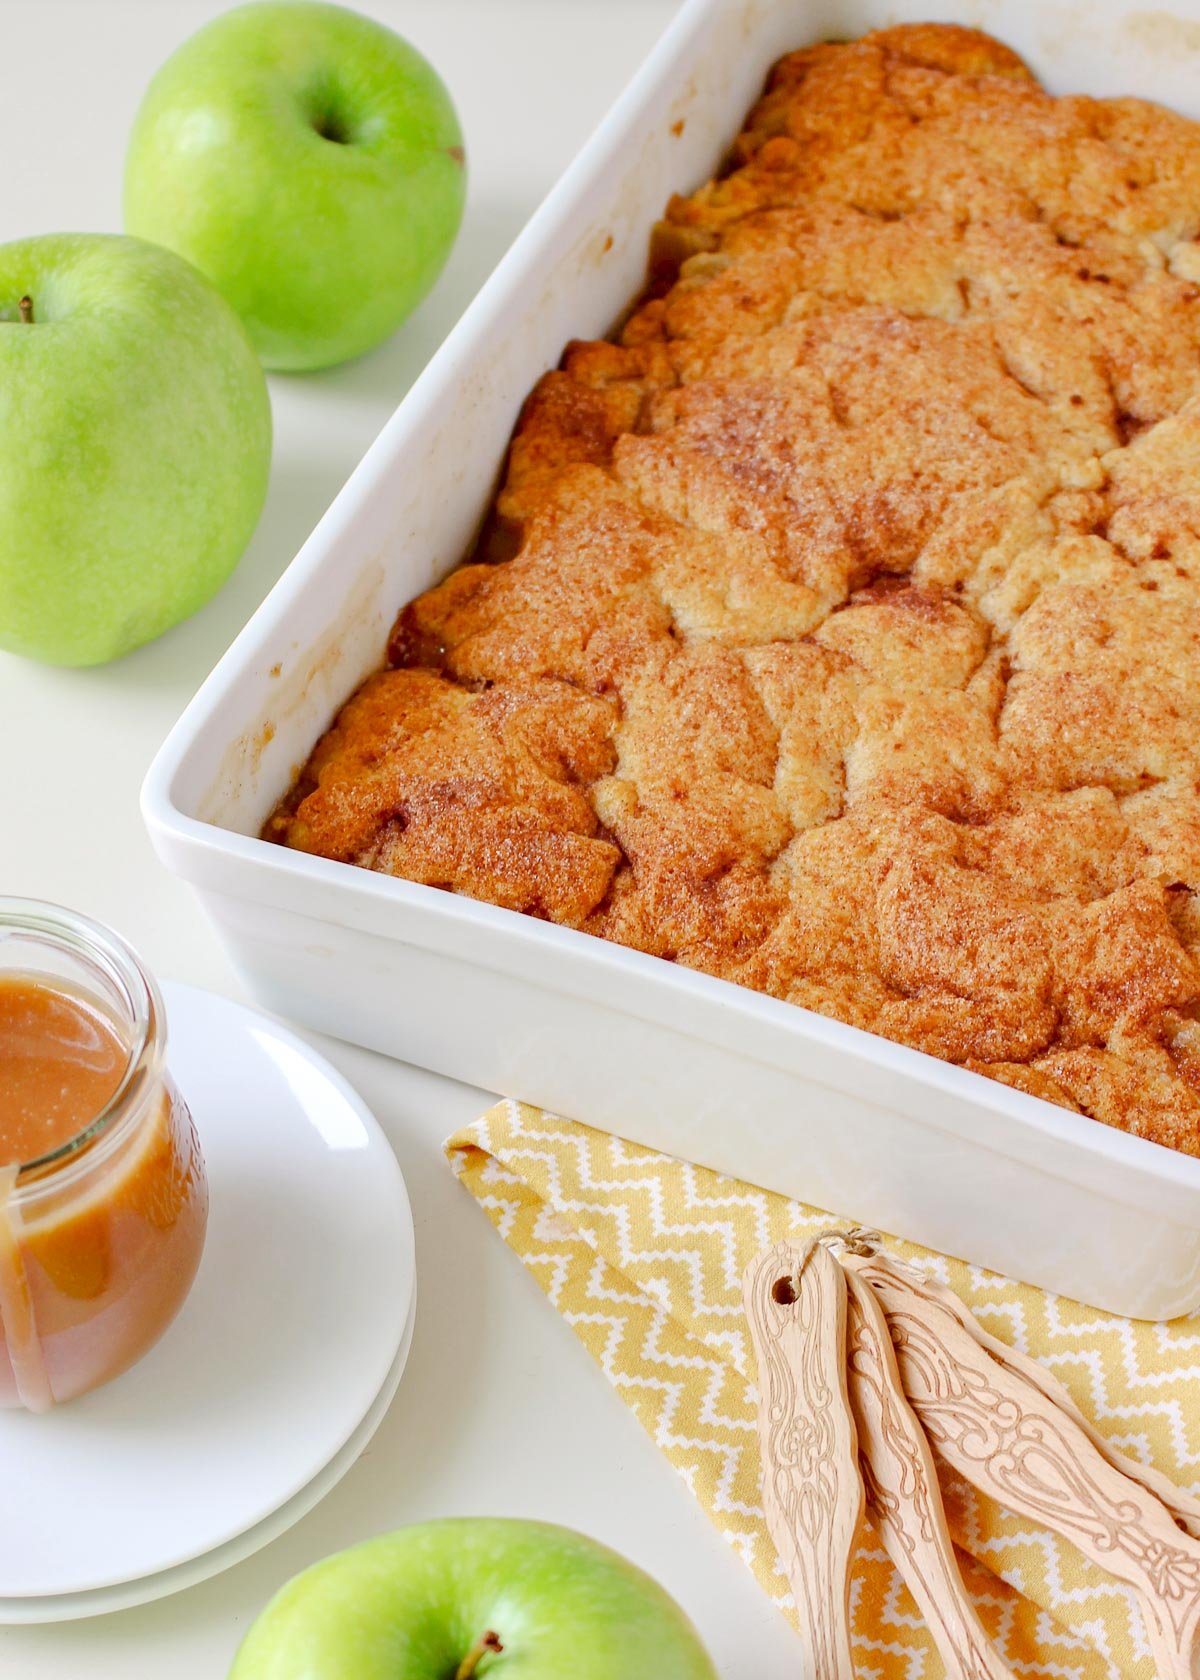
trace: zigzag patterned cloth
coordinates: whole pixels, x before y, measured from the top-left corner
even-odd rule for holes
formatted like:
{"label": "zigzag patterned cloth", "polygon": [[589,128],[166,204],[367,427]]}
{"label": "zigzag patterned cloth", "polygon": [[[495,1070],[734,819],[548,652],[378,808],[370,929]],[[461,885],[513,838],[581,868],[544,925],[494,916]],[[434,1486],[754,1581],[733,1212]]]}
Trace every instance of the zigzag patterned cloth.
{"label": "zigzag patterned cloth", "polygon": [[[830,1214],[635,1146],[526,1105],[507,1100],[445,1145],[452,1167],[774,1602],[794,1622],[794,1605],[761,1512],[753,1362],[741,1305],[740,1274],[766,1244],[843,1223]],[[889,1238],[890,1251],[922,1263],[960,1295],[989,1331],[1047,1364],[1106,1435],[1133,1457],[1154,1462],[1180,1486],[1200,1488],[1200,1317],[1160,1325],[1117,1318]],[[1068,1544],[1036,1530],[952,1478],[943,1492],[963,1571],[989,1633],[1016,1674],[1091,1680],[1156,1680],[1131,1592],[1091,1566]],[[866,1680],[934,1680],[946,1672],[911,1599],[875,1537],[865,1530],[852,1582],[856,1670]]]}

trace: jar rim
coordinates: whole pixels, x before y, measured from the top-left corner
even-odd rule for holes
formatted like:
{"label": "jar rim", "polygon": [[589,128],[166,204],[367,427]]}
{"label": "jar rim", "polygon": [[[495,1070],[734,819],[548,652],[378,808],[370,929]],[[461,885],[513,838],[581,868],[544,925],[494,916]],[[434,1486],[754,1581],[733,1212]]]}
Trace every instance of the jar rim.
{"label": "jar rim", "polygon": [[117,991],[128,1012],[128,1056],[122,1078],[102,1109],[76,1134],[57,1147],[29,1161],[17,1164],[16,1191],[53,1173],[57,1184],[62,1170],[81,1157],[95,1158],[91,1146],[113,1130],[116,1121],[129,1111],[131,1098],[159,1076],[164,1048],[165,1018],[158,985],[133,948],[115,931],[85,915],[49,901],[0,895],[0,946],[7,937],[26,936],[64,950],[96,966]]}

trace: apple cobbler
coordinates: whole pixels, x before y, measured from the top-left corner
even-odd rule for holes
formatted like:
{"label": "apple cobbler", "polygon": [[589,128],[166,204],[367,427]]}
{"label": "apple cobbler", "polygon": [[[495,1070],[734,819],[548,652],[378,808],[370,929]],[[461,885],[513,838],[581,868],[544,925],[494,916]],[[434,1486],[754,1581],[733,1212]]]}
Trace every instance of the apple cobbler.
{"label": "apple cobbler", "polygon": [[613,342],[574,343],[528,398],[513,439],[505,481],[476,556],[401,612],[383,669],[348,701],[266,832],[286,844],[549,919],[795,1002],[1172,1147],[1200,1154],[1200,125],[1146,102],[1049,96],[1012,52],[979,32],[928,24],[800,50],[777,64],[722,177],[671,203],[654,237],[649,291]]}

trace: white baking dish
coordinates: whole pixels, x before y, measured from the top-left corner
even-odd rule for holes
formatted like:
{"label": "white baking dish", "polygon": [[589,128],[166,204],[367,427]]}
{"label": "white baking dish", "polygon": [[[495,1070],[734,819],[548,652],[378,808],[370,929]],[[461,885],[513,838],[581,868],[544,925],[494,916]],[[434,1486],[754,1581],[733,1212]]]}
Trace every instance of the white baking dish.
{"label": "white baking dish", "polygon": [[521,399],[572,336],[603,335],[642,284],[649,230],[672,190],[691,188],[714,170],[775,58],[792,46],[905,18],[937,16],[988,26],[1023,53],[1051,86],[1104,93],[1141,92],[1200,114],[1200,0],[1180,14],[1071,0],[965,0],[945,8],[928,0],[688,0],[651,59],[510,252],[391,421],[293,565],[193,701],[155,761],[143,790],[146,821],[163,861],[196,888],[251,988],[271,1009],[326,1031],[751,1180],[1117,1312],[1163,1319],[1200,1305],[1200,1163],[836,1022],[629,950],[464,898],[266,845],[254,836],[339,704],[380,661],[397,609],[460,560],[487,505]]}

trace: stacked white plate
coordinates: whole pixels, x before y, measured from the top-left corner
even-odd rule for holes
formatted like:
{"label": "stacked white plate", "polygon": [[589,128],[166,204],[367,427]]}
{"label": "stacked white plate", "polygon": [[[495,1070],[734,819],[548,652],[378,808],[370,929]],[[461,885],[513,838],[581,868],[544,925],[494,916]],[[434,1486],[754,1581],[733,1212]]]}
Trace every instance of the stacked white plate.
{"label": "stacked white plate", "polygon": [[287,1029],[237,1004],[179,984],[166,985],[170,1066],[195,1118],[209,1173],[211,1210],[205,1253],[195,1285],[178,1318],[155,1349],[130,1372],[89,1396],[42,1416],[0,1411],[4,1522],[0,1526],[0,1624],[80,1618],[133,1605],[189,1586],[250,1555],[300,1518],[346,1473],[380,1423],[402,1374],[411,1339],[415,1301],[413,1226],[405,1184],[386,1137],[355,1093],[325,1061]]}

